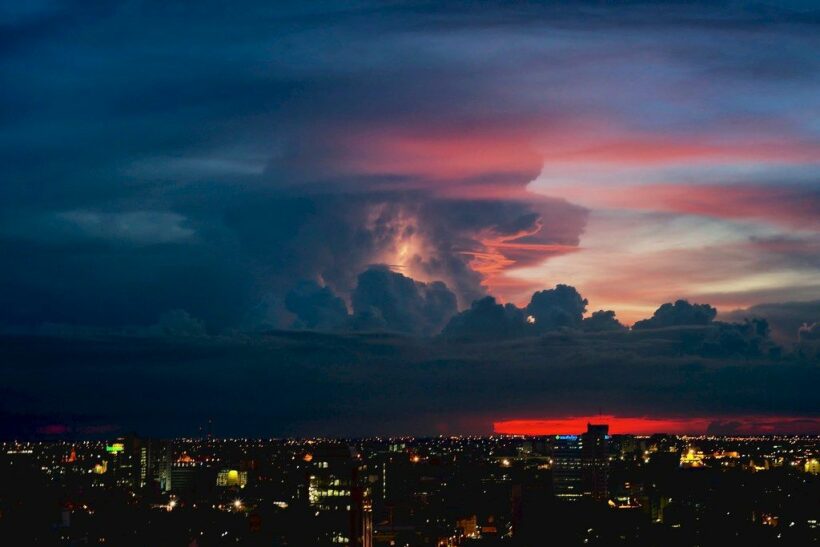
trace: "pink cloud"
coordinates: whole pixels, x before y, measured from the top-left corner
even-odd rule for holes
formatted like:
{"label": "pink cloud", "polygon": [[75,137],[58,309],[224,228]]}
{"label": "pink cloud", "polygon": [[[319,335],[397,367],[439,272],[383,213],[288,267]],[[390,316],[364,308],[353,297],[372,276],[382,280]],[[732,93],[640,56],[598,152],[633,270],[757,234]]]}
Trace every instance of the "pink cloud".
{"label": "pink cloud", "polygon": [[575,198],[584,203],[592,203],[599,207],[652,211],[705,216],[726,219],[752,219],[769,221],[789,226],[802,227],[820,227],[820,193],[804,187],[793,185],[773,186],[730,184],[676,184],[612,185],[591,185],[580,188],[563,188],[560,193],[571,199]]}

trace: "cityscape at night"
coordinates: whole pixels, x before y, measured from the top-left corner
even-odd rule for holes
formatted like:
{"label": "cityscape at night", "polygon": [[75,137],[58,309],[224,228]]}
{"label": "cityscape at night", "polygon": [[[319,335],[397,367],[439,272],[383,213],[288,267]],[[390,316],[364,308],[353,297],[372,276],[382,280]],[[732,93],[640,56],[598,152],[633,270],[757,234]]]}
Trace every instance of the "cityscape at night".
{"label": "cityscape at night", "polygon": [[0,0],[0,547],[204,547],[233,545],[307,547],[820,546],[820,1],[801,0]]}
{"label": "cityscape at night", "polygon": [[5,537],[28,537],[26,545],[221,545],[416,546],[420,547],[578,545],[808,545],[820,542],[820,522],[817,507],[820,485],[820,436],[739,436],[609,435],[607,424],[589,424],[583,433],[536,436],[444,436],[428,438],[306,439],[197,439],[153,440],[129,436],[108,441],[8,442],[2,445],[0,477],[7,492],[0,497],[0,533]]}

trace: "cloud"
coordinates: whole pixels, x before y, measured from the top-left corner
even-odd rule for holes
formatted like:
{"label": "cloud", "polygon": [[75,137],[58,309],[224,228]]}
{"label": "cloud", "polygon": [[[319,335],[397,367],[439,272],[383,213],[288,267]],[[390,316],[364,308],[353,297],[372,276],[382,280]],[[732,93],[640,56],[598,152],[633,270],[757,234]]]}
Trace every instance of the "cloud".
{"label": "cloud", "polygon": [[535,292],[526,308],[526,313],[535,320],[533,324],[536,330],[543,331],[554,330],[561,327],[576,328],[580,326],[588,301],[582,297],[574,287],[560,284],[552,289]]}
{"label": "cloud", "polygon": [[[744,416],[817,419],[820,414],[816,392],[820,370],[813,362],[758,356],[699,356],[680,352],[694,332],[713,327],[680,327],[624,333],[557,333],[517,338],[421,338],[383,334],[327,334],[311,332],[281,332],[236,336],[134,338],[121,336],[59,337],[3,336],[0,345],[0,370],[5,380],[0,405],[0,430],[26,436],[26,416],[39,416],[31,425],[78,423],[87,426],[119,423],[121,430],[161,436],[194,434],[202,424],[213,418],[215,434],[253,436],[475,433],[490,433],[494,421],[605,414],[680,419],[702,416],[737,418]],[[185,389],[155,390],[157,385],[170,383]],[[144,393],[153,393],[150,406],[145,404]]]}
{"label": "cloud", "polygon": [[312,281],[303,281],[286,294],[285,301],[286,309],[297,316],[296,328],[318,329],[323,330],[328,329],[332,330],[344,326],[348,320],[348,311],[344,300],[335,295],[329,287],[322,287]]}
{"label": "cloud", "polygon": [[200,320],[191,316],[186,310],[171,310],[162,314],[157,323],[151,330],[154,330],[165,336],[179,337],[202,336],[206,334],[205,324]]}
{"label": "cloud", "polygon": [[512,304],[503,305],[496,302],[494,297],[488,296],[481,299],[474,301],[470,308],[453,317],[443,330],[442,335],[447,338],[494,339],[520,336],[529,333],[533,334],[533,329],[529,328],[523,311]]}
{"label": "cloud", "polygon": [[713,321],[717,314],[717,310],[708,304],[692,304],[685,300],[678,300],[674,303],[665,303],[656,310],[651,318],[636,322],[633,328],[638,329],[646,329],[693,325],[708,325]]}
{"label": "cloud", "polygon": [[799,328],[798,336],[797,354],[809,360],[820,361],[820,323],[816,322],[810,324],[806,323]]}
{"label": "cloud", "polygon": [[352,313],[348,314],[347,304],[327,286],[323,287],[312,281],[303,281],[288,293],[285,300],[286,309],[297,317],[293,327],[298,329],[360,331],[388,331],[422,335],[436,334],[457,310],[455,294],[442,282],[423,283],[412,279],[383,265],[370,267],[358,275],[357,283],[351,295]]}
{"label": "cloud", "polygon": [[68,211],[57,215],[58,219],[71,225],[84,235],[91,238],[117,240],[141,244],[172,243],[187,240],[194,236],[195,231],[185,226],[186,218],[181,215],[173,213],[156,211],[139,211],[120,213],[105,213],[86,211]]}
{"label": "cloud", "polygon": [[[226,255],[253,278],[257,301],[267,301],[277,308],[261,314],[274,320],[281,327],[290,325],[281,301],[297,279],[314,279],[348,301],[357,282],[357,275],[372,264],[386,264],[408,276],[426,283],[442,281],[454,292],[461,307],[486,294],[489,277],[479,266],[479,262],[529,263],[550,254],[538,246],[571,246],[577,243],[586,213],[581,209],[557,200],[481,200],[454,198],[439,198],[424,192],[380,192],[293,194],[276,191],[236,197],[218,205],[221,212],[220,222],[211,224],[199,237],[200,243]],[[528,252],[497,247],[514,244],[524,238],[538,242]]]}
{"label": "cloud", "polygon": [[167,211],[136,211],[114,212],[79,210],[69,210],[51,214],[30,216],[18,214],[9,214],[0,225],[0,233],[6,237],[42,243],[68,245],[102,243],[126,245],[148,245],[175,244],[189,242],[196,236],[196,232],[190,225],[189,219],[180,214]]}
{"label": "cloud", "polygon": [[191,315],[188,311],[181,309],[172,309],[161,313],[155,322],[147,325],[79,325],[71,323],[45,323],[25,332],[39,336],[76,338],[93,337],[114,337],[118,336],[150,338],[174,338],[203,337],[209,335],[205,322]]}
{"label": "cloud", "polygon": [[[207,1],[184,13],[160,8],[159,4],[78,6],[39,2],[4,13],[2,34],[0,152],[5,177],[0,189],[0,255],[7,259],[0,274],[0,324],[6,327],[46,323],[148,325],[165,309],[185,309],[214,329],[261,328],[293,324],[284,298],[299,280],[311,279],[349,302],[358,274],[372,263],[385,264],[420,282],[443,281],[456,295],[460,310],[489,293],[521,307],[534,290],[561,280],[572,283],[598,308],[613,309],[625,323],[646,315],[656,303],[683,296],[727,309],[766,301],[817,297],[816,128],[804,113],[817,111],[817,21],[786,6],[725,5],[717,14],[693,5],[636,3],[625,6],[488,3],[478,14],[465,5],[398,4],[325,2],[309,7],[253,3],[238,11]],[[231,29],[213,37],[214,27]]]}
{"label": "cloud", "polygon": [[734,321],[740,321],[745,319],[760,318],[766,319],[771,328],[773,338],[783,344],[793,344],[797,342],[806,325],[811,325],[820,321],[820,300],[802,302],[778,302],[760,304],[744,309],[738,309],[719,314],[720,319]]}
{"label": "cloud", "polygon": [[[530,335],[562,329],[576,329],[581,327],[587,302],[574,287],[559,284],[552,289],[538,291],[532,294],[529,304],[523,309],[509,303],[504,305],[497,303],[494,297],[487,297],[474,301],[470,308],[455,316],[441,333],[446,337],[478,337],[503,338]],[[595,323],[600,325],[601,319],[596,316]]]}
{"label": "cloud", "polygon": [[617,319],[613,310],[599,310],[594,312],[589,317],[582,319],[582,326],[583,330],[593,332],[622,331],[626,329]]}
{"label": "cloud", "polygon": [[[455,296],[443,282],[421,283],[382,266],[370,268],[359,275],[357,285],[352,295],[353,313],[360,318],[366,317],[386,330],[426,335],[438,333],[451,316],[457,311]],[[364,327],[368,322],[361,322]]]}
{"label": "cloud", "polygon": [[770,339],[768,322],[764,319],[752,319],[737,323],[716,323],[713,328],[708,330],[700,346],[695,351],[701,355],[716,357],[743,356],[749,357],[770,356],[779,356],[782,351],[780,347],[775,345]]}
{"label": "cloud", "polygon": [[800,341],[815,341],[820,339],[820,328],[818,328],[818,324],[819,323],[815,322],[810,324],[806,323],[803,324],[798,331]]}
{"label": "cloud", "polygon": [[[686,175],[687,183],[662,183],[654,182],[669,176],[665,171],[654,172],[655,178],[644,184],[625,183],[618,185],[612,183],[612,174],[603,168],[608,176],[605,181],[591,180],[581,184],[577,182],[569,184],[567,175],[557,174],[550,175],[563,182],[564,186],[536,181],[529,187],[536,192],[541,186],[546,195],[560,196],[588,207],[607,209],[665,212],[682,215],[692,215],[732,220],[761,220],[791,228],[817,231],[820,227],[817,220],[820,213],[820,192],[806,181],[784,182],[777,185],[755,182],[753,174],[747,174],[748,168],[739,170],[734,178],[750,182],[746,184],[730,183],[695,184],[690,181],[698,176],[698,169],[687,166]],[[625,179],[634,180],[634,173],[628,171],[622,175]],[[815,170],[816,166],[806,166],[805,170]]]}
{"label": "cloud", "polygon": [[[737,323],[713,322],[716,311],[712,306],[693,304],[683,301],[661,306],[652,318],[638,323],[631,332],[617,320],[613,311],[597,311],[587,318],[583,318],[586,302],[574,287],[559,285],[554,289],[536,292],[527,308],[521,309],[511,304],[501,306],[491,296],[477,301],[470,308],[453,317],[442,332],[443,339],[471,340],[515,338],[561,333],[575,338],[581,343],[589,343],[591,334],[619,337],[627,344],[664,341],[663,351],[665,355],[693,355],[711,358],[763,358],[780,359],[783,349],[771,340],[768,323],[765,319],[746,319]],[[674,353],[667,353],[674,348]]]}

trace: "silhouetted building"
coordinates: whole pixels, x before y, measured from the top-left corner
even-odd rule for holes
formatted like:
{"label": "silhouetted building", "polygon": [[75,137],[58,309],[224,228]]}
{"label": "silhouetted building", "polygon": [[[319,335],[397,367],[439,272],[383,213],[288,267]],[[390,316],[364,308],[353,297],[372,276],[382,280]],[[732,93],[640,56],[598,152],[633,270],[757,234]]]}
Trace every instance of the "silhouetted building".
{"label": "silhouetted building", "polygon": [[609,469],[608,430],[608,425],[599,425],[587,424],[587,433],[581,434],[582,449],[581,447],[582,481],[583,495],[590,497],[596,501],[606,501],[608,497],[608,473]]}
{"label": "silhouetted building", "polygon": [[311,544],[318,546],[332,546],[347,545],[353,547],[371,547],[373,542],[372,508],[369,493],[364,483],[364,467],[359,457],[351,447],[341,444],[326,444],[316,448],[312,455],[308,479],[308,502],[313,514],[310,525]]}
{"label": "silhouetted building", "polygon": [[210,494],[216,485],[216,471],[209,466],[194,460],[185,454],[171,464],[169,471],[170,480],[166,485],[169,491],[190,499],[202,498]]}

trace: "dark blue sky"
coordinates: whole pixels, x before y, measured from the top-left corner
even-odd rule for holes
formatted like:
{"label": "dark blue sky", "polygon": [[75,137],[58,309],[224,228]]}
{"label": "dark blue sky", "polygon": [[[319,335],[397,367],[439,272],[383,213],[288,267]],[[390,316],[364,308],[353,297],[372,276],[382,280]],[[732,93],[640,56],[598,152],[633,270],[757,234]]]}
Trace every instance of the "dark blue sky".
{"label": "dark blue sky", "polygon": [[[775,341],[787,348],[815,339],[820,312],[820,31],[820,15],[814,2],[242,2],[110,2],[37,0],[3,3],[0,14],[0,332],[10,337],[77,339],[122,336],[190,342],[189,337],[233,340],[273,328],[394,332],[427,336],[437,334],[456,312],[489,294],[519,307],[495,312],[499,321],[518,321],[533,292],[566,282],[589,300],[584,313],[612,309],[625,325],[651,316],[658,305],[681,298],[714,305],[723,319],[768,316]],[[743,404],[733,413],[785,415],[818,413],[815,406]],[[44,401],[36,386],[0,386],[23,401]],[[230,370],[230,351],[207,359]],[[16,352],[13,366],[27,368],[25,352]],[[639,404],[615,409],[646,413]],[[332,405],[323,416],[346,414]]]}

